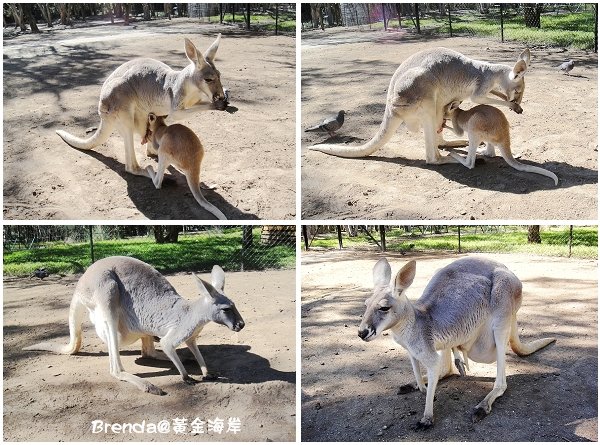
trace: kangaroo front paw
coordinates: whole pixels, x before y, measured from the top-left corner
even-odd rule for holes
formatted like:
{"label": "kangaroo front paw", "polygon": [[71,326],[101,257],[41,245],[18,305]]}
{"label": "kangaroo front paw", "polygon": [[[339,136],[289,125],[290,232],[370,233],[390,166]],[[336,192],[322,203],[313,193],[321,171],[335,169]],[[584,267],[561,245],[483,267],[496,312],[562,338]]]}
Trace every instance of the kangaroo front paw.
{"label": "kangaroo front paw", "polygon": [[459,359],[455,359],[455,364],[461,376],[464,377],[466,376],[465,365],[464,367],[464,362]]}
{"label": "kangaroo front paw", "polygon": [[513,103],[512,102],[513,106],[510,108],[518,114],[522,114],[523,113],[523,109],[522,108],[519,104]]}
{"label": "kangaroo front paw", "polygon": [[400,387],[397,393],[398,395],[407,394],[419,390],[417,384],[407,384],[400,386]]}
{"label": "kangaroo front paw", "polygon": [[166,394],[162,389],[154,385],[150,384],[148,384],[148,386],[146,388],[146,392],[148,392],[148,393],[161,396]]}
{"label": "kangaroo front paw", "polygon": [[474,408],[474,409],[471,416],[471,419],[473,423],[477,422],[481,420],[489,414],[483,407],[479,406],[478,406]]}
{"label": "kangaroo front paw", "polygon": [[189,385],[194,385],[201,382],[189,376],[187,376],[183,378],[184,383],[188,384]]}
{"label": "kangaroo front paw", "polygon": [[425,417],[423,417],[418,423],[414,425],[413,430],[416,431],[423,431],[429,429],[434,426],[433,425],[433,418]]}

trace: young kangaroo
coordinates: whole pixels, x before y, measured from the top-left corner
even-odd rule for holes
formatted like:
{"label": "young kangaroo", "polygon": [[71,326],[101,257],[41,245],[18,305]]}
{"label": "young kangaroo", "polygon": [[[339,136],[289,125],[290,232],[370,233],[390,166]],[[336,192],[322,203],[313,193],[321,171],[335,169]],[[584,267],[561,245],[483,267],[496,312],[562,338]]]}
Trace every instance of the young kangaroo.
{"label": "young kangaroo", "polygon": [[197,135],[186,126],[178,124],[166,125],[165,120],[166,116],[157,116],[153,113],[148,114],[148,129],[142,143],[148,142],[158,147],[158,164],[156,174],[150,165],[145,168],[157,189],[161,188],[165,170],[172,164],[184,173],[189,187],[196,201],[204,208],[221,220],[227,219],[223,213],[203,196],[200,186],[200,174],[201,164],[204,154],[204,149]]}
{"label": "young kangaroo", "polygon": [[[211,284],[195,276],[201,298],[192,302],[181,297],[166,279],[157,271],[146,263],[133,258],[116,256],[103,259],[91,265],[78,281],[71,303],[69,317],[70,343],[63,347],[50,343],[40,343],[23,349],[28,350],[45,350],[65,354],[76,354],[81,347],[82,335],[81,327],[87,310],[99,336],[108,348],[111,375],[120,380],[131,383],[143,391],[158,395],[165,395],[161,389],[141,378],[125,371],[120,359],[119,348],[142,339],[141,356],[173,361],[186,384],[196,384],[196,380],[189,376],[176,353],[176,347],[184,342],[193,354],[199,364],[204,378],[209,377],[208,369],[195,341],[205,325],[211,321],[224,325],[238,333],[245,324],[234,303],[224,295],[224,271],[218,266],[214,265],[211,276]],[[154,349],[154,337],[159,337],[163,355]]]}
{"label": "young kangaroo", "polygon": [[[455,159],[448,156],[441,156],[437,145],[465,146],[464,141],[458,141],[448,144],[436,133],[437,125],[442,119],[443,107],[452,100],[462,100],[469,99],[475,103],[484,104],[503,105],[518,113],[523,113],[520,105],[525,87],[524,76],[530,61],[530,50],[524,49],[513,67],[500,64],[494,64],[471,59],[453,50],[439,47],[418,52],[407,59],[401,64],[392,77],[388,90],[385,113],[378,132],[370,141],[362,145],[353,147],[325,144],[312,146],[310,149],[342,157],[361,157],[370,155],[387,143],[391,138],[395,130],[404,122],[409,130],[415,132],[422,126],[424,130],[426,155],[426,162],[431,164],[454,163]],[[489,94],[499,97],[493,99]]]}
{"label": "young kangaroo", "polygon": [[137,175],[148,176],[147,170],[139,167],[134,150],[134,133],[145,136],[148,113],[153,112],[159,115],[168,115],[175,120],[181,119],[187,112],[216,109],[223,110],[227,107],[219,71],[215,68],[214,60],[220,41],[220,34],[203,56],[189,39],[185,38],[185,52],[190,64],[181,71],[175,71],[164,63],[148,58],[134,59],[118,67],[103,84],[100,95],[98,110],[101,119],[99,127],[93,135],[86,139],[79,138],[61,130],[57,130],[57,134],[70,146],[84,150],[88,150],[107,141],[114,128],[124,137],[125,147],[126,171]]}
{"label": "young kangaroo", "polygon": [[[444,108],[444,121],[443,127],[451,129],[458,136],[462,136],[466,130],[469,140],[468,155],[464,157],[454,153],[449,153],[452,157],[470,169],[474,167],[477,153],[477,149],[482,142],[486,142],[486,149],[482,154],[489,157],[495,156],[495,146],[499,149],[501,155],[508,164],[516,170],[535,173],[546,176],[554,180],[555,185],[558,185],[558,177],[553,173],[540,167],[519,163],[512,155],[510,144],[510,127],[507,119],[502,111],[489,105],[479,105],[465,111],[459,108],[460,102],[454,100]],[[452,122],[452,127],[447,127],[445,122],[449,118]]]}
{"label": "young kangaroo", "polygon": [[[415,277],[416,265],[414,260],[405,265],[391,282],[391,268],[386,259],[382,257],[373,268],[374,286],[373,295],[365,301],[366,308],[358,332],[359,337],[368,343],[386,330],[391,329],[394,340],[405,348],[409,354],[418,389],[427,394],[423,418],[416,424],[417,430],[433,426],[433,400],[438,379],[453,373],[451,353],[455,355],[457,365],[461,362],[457,351],[462,351],[467,365],[467,357],[476,362],[485,363],[497,362],[497,373],[493,390],[476,406],[472,416],[473,421],[480,420],[491,412],[493,401],[504,393],[507,387],[506,382],[505,358],[507,343],[520,356],[528,355],[555,341],[553,337],[522,343],[519,338],[516,315],[522,300],[522,285],[519,279],[502,264],[487,259],[471,258],[460,259],[437,271],[426,287],[420,299],[414,303],[409,301],[405,293]],[[427,387],[421,373],[421,365],[425,366],[427,377]]]}

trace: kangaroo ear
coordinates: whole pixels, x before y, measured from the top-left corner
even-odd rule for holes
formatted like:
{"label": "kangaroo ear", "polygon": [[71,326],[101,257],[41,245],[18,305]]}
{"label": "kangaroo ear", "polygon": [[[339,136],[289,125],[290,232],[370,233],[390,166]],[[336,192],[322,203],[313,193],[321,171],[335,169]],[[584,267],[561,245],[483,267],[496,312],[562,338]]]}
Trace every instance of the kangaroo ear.
{"label": "kangaroo ear", "polygon": [[194,278],[196,279],[196,283],[201,297],[208,298],[212,298],[211,292],[212,288],[211,284],[205,281],[200,278],[195,274],[193,274]]}
{"label": "kangaroo ear", "polygon": [[402,267],[402,268],[397,274],[395,280],[395,284],[396,288],[405,289],[409,287],[412,283],[414,279],[416,271],[416,261],[412,260]]}
{"label": "kangaroo ear", "polygon": [[214,265],[212,269],[211,276],[211,282],[213,287],[217,290],[223,292],[224,288],[225,280],[225,275],[223,270],[219,265]]}
{"label": "kangaroo ear", "polygon": [[215,58],[216,53],[218,49],[221,37],[221,34],[219,33],[216,39],[206,51],[205,60],[210,63],[213,63]]}
{"label": "kangaroo ear", "polygon": [[391,274],[391,268],[388,262],[385,258],[381,258],[375,265],[373,269],[373,279],[375,287],[385,287],[390,284]]}
{"label": "kangaroo ear", "polygon": [[527,70],[527,63],[523,60],[519,60],[514,66],[512,71],[510,75],[511,80],[516,80],[521,78],[524,77],[525,73]]}
{"label": "kangaroo ear", "polygon": [[157,118],[155,114],[153,113],[149,113],[148,118],[149,122],[151,122],[151,123],[155,122]]}
{"label": "kangaroo ear", "polygon": [[531,54],[529,49],[527,47],[519,56],[518,60],[522,60],[523,61],[528,65],[530,64]]}
{"label": "kangaroo ear", "polygon": [[188,59],[195,65],[197,69],[201,69],[206,63],[202,55],[195,46],[189,39],[185,38],[185,52]]}

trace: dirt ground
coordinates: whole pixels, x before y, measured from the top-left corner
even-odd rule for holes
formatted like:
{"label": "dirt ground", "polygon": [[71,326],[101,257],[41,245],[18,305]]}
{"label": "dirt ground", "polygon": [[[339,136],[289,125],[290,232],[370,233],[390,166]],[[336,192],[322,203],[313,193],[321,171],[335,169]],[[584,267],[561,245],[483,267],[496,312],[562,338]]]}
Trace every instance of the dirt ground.
{"label": "dirt ground", "polygon": [[[518,314],[520,333],[523,340],[554,336],[558,342],[527,357],[520,358],[511,351],[507,354],[507,392],[494,403],[491,414],[475,425],[470,420],[471,409],[492,389],[496,365],[472,363],[466,377],[454,376],[439,382],[434,405],[435,424],[432,429],[417,433],[411,429],[422,416],[426,398],[420,391],[398,396],[399,386],[415,381],[406,351],[387,335],[370,343],[363,342],[356,334],[364,308],[364,301],[372,292],[372,269],[379,255],[375,253],[348,251],[314,251],[302,256],[302,309],[301,313],[302,385],[302,441],[443,441],[462,442],[597,441],[598,362],[597,345],[597,261],[506,254],[486,255],[507,265],[523,282],[523,304]],[[408,295],[412,300],[418,298],[434,271],[456,259],[459,255],[416,255],[388,255],[394,275],[407,260],[417,259],[417,275]]]}
{"label": "dirt ground", "polygon": [[[212,43],[219,32],[223,34],[216,61],[224,87],[230,89],[232,105],[240,109],[236,114],[214,111],[198,112],[179,122],[192,128],[202,141],[205,149],[201,178],[208,183],[219,185],[215,191],[205,191],[205,197],[231,219],[292,219],[295,214],[295,37],[248,34],[233,28],[200,23],[190,18],[138,23],[129,27],[91,22],[85,28],[57,30],[3,41],[4,76],[4,218],[13,220],[40,219],[155,219],[215,219],[196,203],[182,174],[173,168],[161,190],[156,190],[150,179],[126,173],[124,167],[124,147],[122,138],[115,132],[106,143],[88,152],[76,150],[65,144],[54,131],[60,128],[78,136],[85,136],[86,129],[99,125],[97,109],[101,85],[111,72],[121,64],[136,57],[153,57],[178,70],[189,64],[184,52],[183,37],[189,37],[202,53]],[[140,143],[141,137],[135,141],[139,165],[156,164],[156,160],[146,157]]]}
{"label": "dirt ground", "polygon": [[[496,63],[514,64],[524,45],[479,38],[418,38],[406,33],[363,30],[329,29],[302,33],[302,128],[314,125],[341,109],[346,111],[346,120],[337,137],[331,138],[326,134],[302,132],[302,217],[311,220],[341,219],[597,219],[597,55],[590,52],[532,47],[532,64],[527,73],[522,115],[503,109],[510,123],[512,151],[523,162],[542,166],[554,172],[560,180],[557,188],[549,178],[512,169],[501,157],[482,158],[472,171],[459,164],[426,165],[423,132],[411,133],[402,126],[389,143],[368,158],[345,159],[307,150],[308,146],[324,142],[357,145],[367,141],[376,134],[383,117],[387,89],[392,75],[403,60],[418,51],[437,46],[446,46],[473,58]],[[555,67],[570,58],[577,64],[570,76],[560,74]],[[448,130],[444,130],[446,139],[458,139]],[[467,100],[462,108],[471,106]]]}
{"label": "dirt ground", "polygon": [[[75,356],[56,355],[51,353],[23,351],[22,347],[46,340],[67,344],[69,304],[77,276],[45,280],[27,279],[4,281],[4,441],[294,441],[296,431],[295,270],[277,271],[226,273],[227,294],[236,304],[247,325],[238,334],[213,323],[208,325],[197,340],[209,368],[219,376],[218,381],[202,382],[194,386],[184,384],[173,363],[139,358],[140,342],[124,348],[121,357],[125,369],[162,388],[168,394],[162,397],[143,393],[130,384],[118,381],[110,376],[107,350],[89,322],[84,323],[83,349]],[[95,419],[110,423],[155,423],[176,418],[188,419],[188,434],[137,434],[91,433],[91,422]],[[196,298],[197,293],[191,274],[175,274],[166,277],[187,298]],[[191,435],[191,422],[196,418],[208,422],[219,418],[224,420],[225,430],[220,434],[207,431],[208,423],[203,433]],[[185,345],[178,350],[190,375],[198,378],[200,369]],[[226,432],[230,418],[240,418],[240,433]]]}

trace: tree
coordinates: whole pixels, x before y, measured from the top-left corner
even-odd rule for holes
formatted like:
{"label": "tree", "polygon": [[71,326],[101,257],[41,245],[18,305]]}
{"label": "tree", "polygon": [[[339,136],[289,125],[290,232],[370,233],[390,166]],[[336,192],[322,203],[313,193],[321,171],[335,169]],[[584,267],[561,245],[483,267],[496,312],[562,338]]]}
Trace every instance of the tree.
{"label": "tree", "polygon": [[540,17],[541,13],[541,9],[540,5],[535,3],[525,4],[524,9],[524,14],[525,26],[529,28],[541,28]]}
{"label": "tree", "polygon": [[180,225],[170,225],[166,226],[153,226],[155,241],[160,244],[165,243],[174,243],[178,242],[178,236],[183,227]]}
{"label": "tree", "polygon": [[28,23],[31,29],[32,34],[33,33],[40,33],[40,31],[37,25],[34,15],[33,16],[32,4],[28,3],[25,3],[21,5],[23,12],[23,18],[24,22]]}
{"label": "tree", "polygon": [[540,226],[538,225],[532,225],[528,226],[528,243],[534,243],[541,244],[540,230]]}
{"label": "tree", "polygon": [[14,4],[10,3],[12,4],[8,4],[9,9],[12,14],[15,21],[15,27],[20,27],[21,31],[26,31],[26,27],[24,19],[23,14],[22,4]]}
{"label": "tree", "polygon": [[49,4],[37,3],[37,4],[43,15],[48,27],[53,27],[51,9],[50,11],[50,6]]}
{"label": "tree", "polygon": [[60,21],[61,25],[71,25],[71,10],[72,6],[71,4],[61,3],[59,5],[60,17]]}

